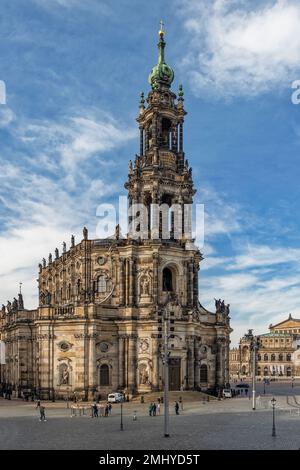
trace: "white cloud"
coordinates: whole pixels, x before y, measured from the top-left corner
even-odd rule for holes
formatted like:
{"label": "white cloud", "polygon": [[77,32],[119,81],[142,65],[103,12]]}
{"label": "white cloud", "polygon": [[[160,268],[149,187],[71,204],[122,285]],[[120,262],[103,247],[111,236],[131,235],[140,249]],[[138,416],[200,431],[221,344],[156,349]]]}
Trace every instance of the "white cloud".
{"label": "white cloud", "polygon": [[0,128],[2,128],[6,127],[14,121],[15,117],[15,115],[13,111],[8,107],[4,105],[0,105]]}
{"label": "white cloud", "polygon": [[20,138],[26,143],[37,146],[39,150],[43,148],[47,150],[49,155],[42,154],[40,158],[47,159],[46,163],[48,167],[54,159],[59,159],[58,164],[67,172],[73,174],[81,170],[80,164],[92,157],[96,154],[100,154],[124,143],[136,135],[136,130],[124,127],[109,115],[103,115],[96,117],[86,111],[85,115],[68,117],[57,123],[47,122],[41,122],[24,126],[19,130]]}
{"label": "white cloud", "polygon": [[94,237],[97,223],[96,208],[102,197],[111,195],[118,190],[113,182],[107,181],[95,171],[91,174],[90,169],[85,169],[83,163],[93,157],[98,165],[101,160],[103,152],[116,148],[134,136],[133,131],[120,124],[110,116],[104,115],[101,118],[77,112],[76,116],[67,117],[60,122],[16,123],[12,132],[17,146],[17,140],[24,142],[28,153],[19,158],[17,164],[1,156],[0,189],[0,218],[2,222],[0,234],[0,301],[4,302],[16,295],[19,281],[23,282],[23,289],[27,307],[34,308],[37,304],[37,264],[58,246],[59,250],[63,241],[68,241],[73,232],[78,240],[82,237],[81,227],[87,224],[90,229],[90,238]]}
{"label": "white cloud", "polygon": [[299,78],[300,68],[300,38],[299,34],[300,14],[300,6],[298,1],[292,0],[279,0],[247,3],[243,0],[205,0],[201,2],[194,0],[185,0],[181,13],[185,20],[185,27],[188,33],[189,43],[187,56],[183,59],[183,66],[189,71],[191,80],[195,93],[204,96],[203,92],[229,97],[235,95],[254,95],[280,87],[289,88],[294,78]]}

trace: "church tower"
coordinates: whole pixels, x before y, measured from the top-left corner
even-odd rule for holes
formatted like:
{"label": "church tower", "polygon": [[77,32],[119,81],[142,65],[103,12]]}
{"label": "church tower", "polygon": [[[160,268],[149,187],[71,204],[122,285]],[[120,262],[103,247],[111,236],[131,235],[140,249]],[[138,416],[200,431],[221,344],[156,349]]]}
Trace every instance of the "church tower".
{"label": "church tower", "polygon": [[[183,128],[185,112],[182,84],[179,86],[178,99],[171,89],[171,85],[174,79],[174,73],[171,67],[165,62],[165,35],[162,24],[159,32],[158,53],[158,62],[152,70],[149,76],[149,81],[151,88],[145,103],[144,93],[141,93],[138,121],[140,133],[140,149],[133,166],[131,160],[129,166],[129,177],[125,187],[128,191],[129,206],[137,203],[144,204],[148,209],[148,221],[146,229],[149,233],[150,238],[165,238],[162,228],[159,224],[159,214],[152,211],[158,210],[154,205],[173,207],[170,224],[170,238],[190,238],[190,219],[191,215],[187,206],[184,211],[184,205],[191,205],[196,191],[193,186],[192,171],[185,157],[183,143]],[[158,221],[157,226],[153,223],[156,216]],[[177,222],[174,233],[174,226],[177,215]],[[189,217],[189,221],[184,219]],[[189,233],[184,233],[185,229]]]}

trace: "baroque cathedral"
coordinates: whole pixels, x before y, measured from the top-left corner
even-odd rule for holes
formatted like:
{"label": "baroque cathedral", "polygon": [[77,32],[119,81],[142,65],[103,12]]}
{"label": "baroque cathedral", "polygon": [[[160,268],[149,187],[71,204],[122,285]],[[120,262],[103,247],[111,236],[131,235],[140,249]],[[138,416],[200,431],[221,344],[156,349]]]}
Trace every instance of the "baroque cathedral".
{"label": "baroque cathedral", "polygon": [[164,52],[165,48],[164,32],[162,26],[159,32],[158,61],[149,76],[150,90],[147,99],[141,94],[138,121],[140,136],[140,148],[134,162],[129,164],[129,172],[125,187],[128,192],[128,207],[140,202],[149,209],[146,227],[150,237],[132,237],[130,231],[124,238],[117,225],[115,235],[105,239],[89,239],[88,230],[84,227],[82,240],[76,244],[73,235],[69,250],[64,243],[62,254],[57,250],[39,265],[39,306],[35,311],[24,308],[22,296],[2,308],[0,322],[0,339],[5,348],[5,364],[1,365],[1,384],[19,394],[26,389],[32,390],[42,398],[51,399],[76,395],[84,399],[94,399],[99,393],[103,396],[111,391],[123,391],[129,395],[161,390],[163,386],[163,334],[164,310],[168,308],[169,380],[171,390],[205,390],[223,387],[229,380],[229,359],[230,329],[229,306],[216,300],[216,312],[210,312],[201,305],[198,294],[198,274],[202,257],[184,223],[179,237],[171,228],[169,237],[165,239],[159,223],[157,237],[151,236],[151,206],[157,204],[175,205],[180,208],[191,204],[196,191],[193,185],[192,171],[185,157],[183,141],[184,107],[183,88],[179,87],[178,98],[171,88],[175,73],[165,62]]}

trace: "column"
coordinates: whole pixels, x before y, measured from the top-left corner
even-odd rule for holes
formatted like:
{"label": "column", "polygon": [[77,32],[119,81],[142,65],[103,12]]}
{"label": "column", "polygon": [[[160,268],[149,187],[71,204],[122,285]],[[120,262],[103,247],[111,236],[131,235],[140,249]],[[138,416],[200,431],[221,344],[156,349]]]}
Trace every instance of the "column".
{"label": "column", "polygon": [[199,354],[200,350],[198,349],[200,348],[199,341],[197,340],[195,340],[194,345],[194,388],[196,388],[200,386],[200,367],[199,363],[200,359]]}
{"label": "column", "polygon": [[153,366],[152,373],[152,380],[151,378],[152,386],[152,391],[158,391],[159,389],[159,355],[160,353],[158,347],[158,335],[154,334],[152,336],[151,334],[152,342],[152,362]]}
{"label": "column", "polygon": [[134,393],[137,387],[136,372],[136,365],[137,361],[136,360],[137,340],[138,336],[134,334],[130,334],[128,338],[128,385],[129,393]]}
{"label": "column", "polygon": [[129,259],[129,302],[128,302],[130,306],[133,306],[134,300],[134,261],[131,259]]}
{"label": "column", "polygon": [[140,127],[140,156],[143,156],[144,154],[144,143],[143,132],[143,128]]}
{"label": "column", "polygon": [[194,338],[192,337],[191,336],[188,340],[188,387],[189,389],[193,389],[194,387]]}
{"label": "column", "polygon": [[118,377],[119,388],[124,388],[125,384],[125,379],[124,375],[125,371],[125,340],[123,335],[118,336],[118,354],[119,358],[118,362],[119,372],[118,371],[119,379]]}
{"label": "column", "polygon": [[190,306],[193,306],[193,297],[194,281],[193,264],[191,261],[189,264],[189,298],[189,302],[188,302]]}
{"label": "column", "polygon": [[160,256],[156,253],[154,253],[153,256],[153,301],[154,305],[156,305],[158,301],[158,263],[159,261],[158,256]]}
{"label": "column", "polygon": [[194,275],[193,292],[193,303],[196,308],[198,304],[198,267],[196,263],[194,265]]}
{"label": "column", "polygon": [[180,122],[179,127],[179,152],[183,152],[183,124],[184,123]]}
{"label": "column", "polygon": [[95,346],[96,334],[92,332],[92,333],[89,334],[89,357],[88,378],[88,389],[92,399],[94,398],[94,393],[96,390],[97,385],[96,374],[96,363],[95,350]]}
{"label": "column", "polygon": [[119,260],[119,301],[120,305],[124,305],[124,260],[125,259],[121,258]]}

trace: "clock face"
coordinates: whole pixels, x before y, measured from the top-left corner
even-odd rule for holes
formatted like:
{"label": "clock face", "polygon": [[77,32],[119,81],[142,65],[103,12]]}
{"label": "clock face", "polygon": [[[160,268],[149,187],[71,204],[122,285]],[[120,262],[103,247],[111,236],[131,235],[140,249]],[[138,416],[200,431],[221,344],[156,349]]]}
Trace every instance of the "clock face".
{"label": "clock face", "polygon": [[97,263],[100,265],[104,265],[106,262],[106,258],[103,256],[99,256],[97,259]]}

